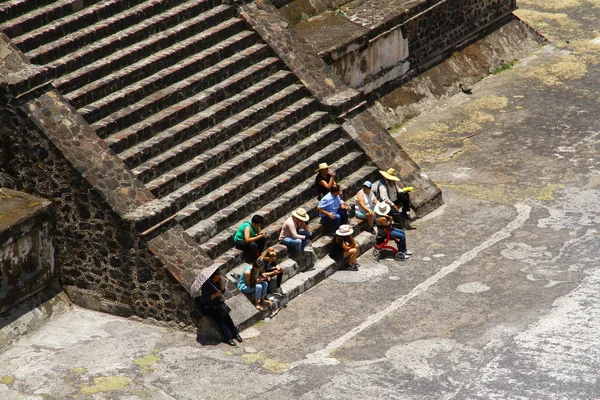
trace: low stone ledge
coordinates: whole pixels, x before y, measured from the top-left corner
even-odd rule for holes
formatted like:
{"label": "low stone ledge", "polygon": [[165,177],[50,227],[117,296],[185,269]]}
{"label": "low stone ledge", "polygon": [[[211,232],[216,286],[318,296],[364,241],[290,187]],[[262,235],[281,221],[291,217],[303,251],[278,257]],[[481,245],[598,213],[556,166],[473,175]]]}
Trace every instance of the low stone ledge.
{"label": "low stone ledge", "polygon": [[173,276],[187,291],[191,293],[191,288],[197,275],[194,271],[206,268],[212,265],[212,260],[208,256],[200,247],[195,240],[188,235],[181,226],[177,226],[165,232],[149,241],[148,244],[150,250],[162,263]]}
{"label": "low stone ledge", "polygon": [[0,189],[0,312],[4,312],[14,305],[48,286],[57,274],[54,262],[54,249],[52,241],[54,230],[54,212],[50,201],[12,190],[6,189]]}

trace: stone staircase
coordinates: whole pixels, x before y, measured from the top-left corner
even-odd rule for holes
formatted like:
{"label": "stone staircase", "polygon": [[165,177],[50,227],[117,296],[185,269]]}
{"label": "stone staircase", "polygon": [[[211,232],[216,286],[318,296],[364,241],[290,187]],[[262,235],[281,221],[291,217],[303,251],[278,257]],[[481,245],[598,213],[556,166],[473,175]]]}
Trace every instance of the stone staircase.
{"label": "stone staircase", "polygon": [[[214,0],[76,0],[13,0],[0,5],[0,28],[38,69],[15,86],[23,92],[49,81],[67,100],[155,197],[129,213],[125,219],[133,221],[140,234],[152,237],[180,225],[225,273],[241,268],[240,252],[233,247],[232,236],[239,224],[258,212],[268,220],[269,244],[275,244],[281,223],[295,207],[304,206],[314,219],[316,215],[313,185],[316,166],[322,161],[333,165],[347,193],[355,193],[365,179],[374,179],[377,170],[368,157],[294,75],[237,13],[236,9]],[[302,270],[299,266],[286,271],[286,280]],[[277,247],[282,257],[286,255],[285,248]],[[288,293],[299,293],[295,288],[287,288]],[[251,316],[238,317],[247,321]]]}

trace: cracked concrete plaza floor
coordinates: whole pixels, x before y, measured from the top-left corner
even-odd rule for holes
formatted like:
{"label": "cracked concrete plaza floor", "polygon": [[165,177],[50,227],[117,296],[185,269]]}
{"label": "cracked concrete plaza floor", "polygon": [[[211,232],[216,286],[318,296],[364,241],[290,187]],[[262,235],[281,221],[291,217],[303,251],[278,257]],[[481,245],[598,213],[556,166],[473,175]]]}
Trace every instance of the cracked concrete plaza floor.
{"label": "cracked concrete plaza floor", "polygon": [[414,224],[418,229],[408,232],[408,244],[414,255],[404,263],[389,259],[373,262],[370,252],[362,256],[360,272],[340,271],[295,299],[272,319],[261,322],[243,332],[244,342],[238,346],[199,346],[194,335],[73,307],[0,353],[0,399],[232,399],[236,398],[313,399],[600,399],[598,372],[600,365],[600,24],[600,1],[572,0],[520,0],[517,14],[553,42],[506,70],[473,86],[471,95],[462,94],[443,101],[434,111],[423,114],[392,134],[443,190],[445,205]]}

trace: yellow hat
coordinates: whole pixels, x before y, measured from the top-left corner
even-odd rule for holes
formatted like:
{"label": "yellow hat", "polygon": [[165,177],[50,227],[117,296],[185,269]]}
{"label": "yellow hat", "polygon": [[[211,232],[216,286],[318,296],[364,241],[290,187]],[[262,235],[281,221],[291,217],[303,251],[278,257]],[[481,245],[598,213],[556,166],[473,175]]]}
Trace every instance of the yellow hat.
{"label": "yellow hat", "polygon": [[319,167],[315,170],[315,172],[319,171],[323,169],[328,169],[329,167],[327,163],[321,163],[317,166]]}
{"label": "yellow hat", "polygon": [[386,171],[380,170],[379,172],[381,173],[384,178],[394,181],[398,181],[400,180],[396,175],[396,171],[394,168],[390,168]]}

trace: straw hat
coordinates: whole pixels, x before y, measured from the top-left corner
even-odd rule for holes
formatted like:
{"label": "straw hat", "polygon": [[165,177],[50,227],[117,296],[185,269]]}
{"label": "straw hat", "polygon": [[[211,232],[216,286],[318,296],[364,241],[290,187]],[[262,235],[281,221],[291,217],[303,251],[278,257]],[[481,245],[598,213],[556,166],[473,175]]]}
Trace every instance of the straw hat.
{"label": "straw hat", "polygon": [[341,236],[348,236],[353,234],[353,228],[349,225],[342,225],[335,231],[336,235]]}
{"label": "straw hat", "polygon": [[314,171],[316,172],[324,169],[328,169],[329,167],[327,163],[321,163],[317,166],[319,167]]}
{"label": "straw hat", "polygon": [[293,216],[305,222],[309,220],[309,216],[304,208],[299,208],[295,210],[292,213]]}
{"label": "straw hat", "polygon": [[396,176],[396,170],[393,168],[391,168],[386,171],[381,170],[379,171],[383,176],[385,178],[393,181],[397,181],[401,180]]}
{"label": "straw hat", "polygon": [[391,207],[387,204],[382,202],[380,202],[376,204],[374,208],[374,212],[378,215],[382,216],[386,216],[391,211]]}

